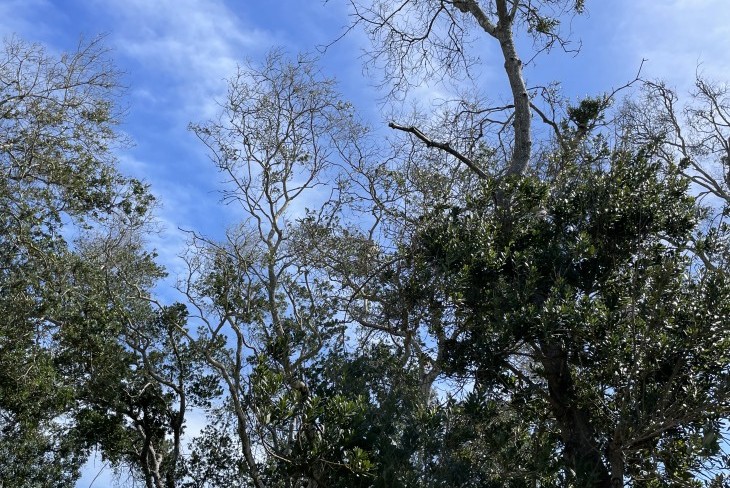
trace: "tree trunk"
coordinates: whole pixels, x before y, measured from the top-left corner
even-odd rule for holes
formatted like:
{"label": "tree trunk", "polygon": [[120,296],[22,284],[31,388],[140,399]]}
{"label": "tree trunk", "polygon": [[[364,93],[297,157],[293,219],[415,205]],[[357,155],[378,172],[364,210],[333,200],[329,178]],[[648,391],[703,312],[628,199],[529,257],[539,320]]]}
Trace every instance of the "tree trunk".
{"label": "tree trunk", "polygon": [[531,128],[531,111],[529,95],[522,74],[522,62],[516,51],[511,30],[504,30],[498,37],[505,61],[505,68],[513,97],[514,109],[514,144],[512,158],[506,175],[518,175],[523,173],[528,165],[531,152],[532,141]]}
{"label": "tree trunk", "polygon": [[601,488],[612,488],[612,482],[610,474],[602,458],[600,449],[596,441],[595,431],[590,421],[590,415],[585,409],[576,405],[577,401],[575,390],[567,360],[567,354],[560,346],[548,344],[541,344],[541,362],[544,368],[549,392],[549,398],[552,409],[559,426],[564,446],[564,455],[567,465],[573,469],[579,486]]}
{"label": "tree trunk", "polygon": [[512,156],[506,175],[518,175],[523,173],[527,168],[531,154],[532,139],[531,124],[531,109],[529,96],[523,76],[523,64],[516,50],[513,37],[513,23],[520,1],[516,0],[510,5],[504,0],[496,0],[497,21],[496,25],[481,8],[477,0],[453,0],[452,4],[462,12],[471,14],[483,30],[488,34],[498,40],[503,54],[505,71],[508,77],[514,105],[514,144]]}

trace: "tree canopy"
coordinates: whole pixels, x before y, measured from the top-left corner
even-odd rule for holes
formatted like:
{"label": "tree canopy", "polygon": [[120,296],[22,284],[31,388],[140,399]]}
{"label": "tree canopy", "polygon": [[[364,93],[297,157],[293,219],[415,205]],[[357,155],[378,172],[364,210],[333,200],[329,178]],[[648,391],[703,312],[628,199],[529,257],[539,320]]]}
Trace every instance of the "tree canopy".
{"label": "tree canopy", "polygon": [[[132,481],[151,488],[194,487],[603,487],[725,486],[728,482],[727,424],[730,406],[730,281],[727,216],[730,149],[727,86],[701,78],[686,104],[662,82],[634,78],[621,87],[573,101],[528,87],[522,61],[554,47],[572,49],[561,23],[585,10],[584,2],[559,0],[351,0],[352,29],[363,28],[371,43],[366,68],[381,74],[389,103],[433,77],[456,83],[478,75],[475,38],[498,44],[511,103],[494,106],[478,93],[464,94],[435,113],[393,119],[381,128],[367,124],[310,55],[272,50],[261,63],[248,62],[233,73],[217,117],[189,125],[224,179],[223,202],[235,208],[238,221],[216,238],[191,229],[176,304],[165,300],[154,288],[166,275],[143,237],[154,229],[154,199],[145,183],[119,173],[115,153],[124,140],[117,128],[121,91],[116,71],[101,40],[82,41],[75,51],[57,56],[15,37],[5,41],[0,68],[0,439],[0,477],[11,486],[73,486],[82,464],[93,450]],[[193,415],[206,417],[205,427],[193,436],[185,432]],[[519,52],[516,39],[532,37],[534,52]],[[393,131],[395,144],[382,137],[383,130]]]}

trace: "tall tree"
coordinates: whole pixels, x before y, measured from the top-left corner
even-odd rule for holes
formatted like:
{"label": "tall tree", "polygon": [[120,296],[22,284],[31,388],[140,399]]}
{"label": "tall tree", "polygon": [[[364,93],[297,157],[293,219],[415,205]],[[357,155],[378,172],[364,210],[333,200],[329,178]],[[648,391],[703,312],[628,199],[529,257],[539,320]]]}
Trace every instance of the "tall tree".
{"label": "tall tree", "polygon": [[[153,314],[143,298],[162,273],[139,240],[139,231],[149,223],[149,210],[154,200],[141,182],[122,176],[116,169],[112,149],[121,142],[116,125],[117,75],[99,39],[80,43],[76,51],[52,57],[42,47],[13,38],[4,41],[0,72],[0,311],[0,444],[3,460],[0,477],[14,486],[71,486],[91,447],[101,446],[106,456],[115,457],[102,433],[98,422],[91,430],[89,413],[95,410],[109,420],[121,414],[114,396],[135,389],[131,385],[149,373],[139,355],[135,355],[127,318],[137,323],[151,322]],[[126,400],[138,408],[139,397]]]}
{"label": "tall tree", "polygon": [[[190,336],[226,389],[225,403],[231,418],[230,431],[215,434],[231,437],[230,444],[241,449],[234,457],[246,479],[254,486],[325,486],[336,471],[356,472],[365,470],[367,462],[347,426],[358,417],[358,402],[340,395],[324,396],[313,369],[324,354],[342,349],[344,338],[343,323],[337,316],[333,291],[326,278],[297,252],[296,215],[325,224],[333,214],[329,191],[322,196],[327,180],[335,176],[351,141],[363,130],[355,120],[350,105],[340,99],[331,80],[321,76],[312,60],[302,57],[293,62],[280,51],[271,52],[262,66],[245,65],[232,80],[220,119],[191,127],[210,150],[215,164],[228,180],[224,198],[237,206],[242,218],[221,243],[194,234],[189,258],[190,276],[181,286],[195,311],[194,317],[201,325],[196,336]],[[322,205],[322,211],[308,212],[304,205]],[[336,427],[330,430],[331,416],[337,417]]]}
{"label": "tall tree", "polygon": [[[676,111],[661,134],[654,131],[639,144],[630,132],[622,133],[613,150],[605,134],[592,132],[610,121],[604,118],[616,91],[564,108],[563,118],[532,103],[530,108],[552,129],[555,144],[539,154],[554,169],[525,176],[528,160],[518,157],[521,136],[517,129],[518,101],[505,109],[515,111],[514,148],[507,163],[507,178],[493,178],[494,152],[491,140],[464,145],[445,130],[439,139],[413,125],[389,124],[393,128],[409,133],[413,140],[460,163],[477,176],[477,185],[465,185],[462,193],[432,183],[459,181],[455,173],[414,171],[429,166],[430,159],[417,152],[406,172],[380,167],[391,188],[412,185],[411,171],[425,179],[423,194],[438,194],[400,216],[415,232],[398,241],[398,250],[376,263],[399,263],[415,287],[392,289],[378,264],[359,277],[358,293],[373,300],[373,290],[389,290],[392,301],[414,313],[410,289],[432,297],[423,316],[432,317],[404,336],[421,337],[421,346],[431,347],[430,361],[437,381],[469,377],[474,384],[464,402],[455,398],[457,418],[480,404],[483,425],[497,436],[505,418],[525,418],[525,433],[548,432],[523,445],[523,452],[561,453],[560,466],[547,461],[530,474],[534,483],[559,482],[587,486],[644,486],[661,483],[699,483],[693,476],[712,473],[708,465],[720,460],[718,423],[726,416],[727,398],[723,388],[715,389],[712,382],[724,384],[723,368],[709,358],[726,358],[722,326],[700,321],[694,316],[667,313],[652,296],[670,296],[686,310],[698,303],[707,310],[723,310],[724,278],[716,264],[726,249],[716,234],[704,235],[699,218],[705,210],[695,206],[680,171],[716,196],[722,187],[697,161],[696,156],[724,152],[722,91],[705,83],[698,92],[705,107],[688,111],[697,144],[687,145],[679,168],[670,149],[685,143]],[[483,30],[515,18],[504,15],[506,6],[518,13],[523,6],[538,18],[555,2],[408,2],[393,4],[373,2],[353,4],[355,17],[373,37],[372,60],[385,60],[386,77],[400,90],[409,76],[455,75],[453,59],[468,69],[463,42],[471,24],[455,10],[473,17]],[[386,182],[371,198],[374,207],[390,206],[393,217],[401,200],[388,195]],[[677,359],[666,359],[646,345],[673,350],[685,341]],[[369,316],[375,329],[405,332],[384,324],[385,315]],[[488,123],[493,109],[464,106],[463,112],[482,114]],[[616,341],[629,336],[633,344],[626,356]],[[506,482],[505,464],[496,467],[495,483]],[[465,131],[466,137],[483,139],[482,130]],[[377,172],[361,172],[366,180],[377,183]],[[582,3],[559,4],[581,12]],[[478,484],[476,464],[471,464],[472,482]],[[486,441],[480,448],[499,458]],[[656,114],[645,107],[634,115]],[[608,349],[599,345],[615,334]],[[658,373],[664,360],[670,374]],[[688,250],[703,260],[690,262]],[[603,336],[589,332],[596,323]],[[514,407],[514,416],[497,414]],[[463,440],[474,450],[474,437]],[[698,379],[714,376],[700,387]],[[488,13],[500,19],[489,24]],[[694,391],[679,385],[693,383]],[[649,392],[647,381],[658,389]],[[597,257],[606,251],[611,259]]]}
{"label": "tall tree", "polygon": [[473,376],[474,392],[485,402],[505,402],[522,415],[530,415],[527,405],[543,402],[547,408],[541,411],[557,434],[555,448],[564,457],[565,481],[581,486],[623,486],[625,480],[638,486],[652,482],[670,483],[691,482],[693,470],[703,471],[703,459],[719,459],[720,447],[716,442],[728,403],[725,372],[727,331],[725,327],[726,279],[722,273],[696,273],[689,258],[668,242],[688,242],[697,223],[697,210],[676,167],[663,168],[647,154],[634,155],[617,153],[597,167],[563,175],[563,184],[552,188],[541,182],[523,180],[512,195],[513,218],[505,221],[491,204],[493,188],[458,214],[449,215],[422,237],[430,272],[449,277],[448,295],[456,310],[453,325],[460,333],[445,350],[444,373]]}
{"label": "tall tree", "polygon": [[[560,17],[568,13],[583,13],[584,0],[542,0],[536,1],[514,0],[439,0],[419,1],[405,0],[394,2],[376,0],[367,2],[350,0],[356,25],[362,26],[373,42],[368,54],[371,64],[383,69],[386,84],[395,92],[404,91],[422,81],[469,78],[480,54],[473,54],[470,48],[477,38],[474,28],[498,43],[513,103],[505,106],[487,106],[479,100],[463,99],[453,115],[455,119],[467,120],[477,140],[485,135],[485,131],[493,131],[511,149],[505,170],[508,175],[522,174],[529,166],[533,146],[532,107],[537,108],[524,77],[524,57],[517,52],[516,39],[523,29],[535,39],[536,53],[548,50],[557,45],[565,49],[569,49],[569,43],[560,30]],[[467,149],[475,142],[473,137],[464,148],[445,140],[432,145],[453,153],[458,152],[464,153],[463,163],[469,160]],[[412,128],[391,123],[391,127],[419,134]],[[514,136],[509,142],[501,135],[506,131]]]}

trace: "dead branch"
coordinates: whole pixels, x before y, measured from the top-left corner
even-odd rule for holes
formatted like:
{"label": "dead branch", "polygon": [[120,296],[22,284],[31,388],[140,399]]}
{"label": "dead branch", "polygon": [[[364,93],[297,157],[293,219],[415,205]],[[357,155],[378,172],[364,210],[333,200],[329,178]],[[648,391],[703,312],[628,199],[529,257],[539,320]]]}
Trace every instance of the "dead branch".
{"label": "dead branch", "polygon": [[429,138],[417,128],[413,126],[402,126],[391,122],[387,125],[393,129],[403,131],[414,135],[429,147],[433,147],[444,151],[453,156],[466,165],[470,169],[476,173],[479,177],[485,179],[489,178],[489,175],[480,168],[476,163],[453,148],[452,148],[448,142],[444,143],[435,141]]}

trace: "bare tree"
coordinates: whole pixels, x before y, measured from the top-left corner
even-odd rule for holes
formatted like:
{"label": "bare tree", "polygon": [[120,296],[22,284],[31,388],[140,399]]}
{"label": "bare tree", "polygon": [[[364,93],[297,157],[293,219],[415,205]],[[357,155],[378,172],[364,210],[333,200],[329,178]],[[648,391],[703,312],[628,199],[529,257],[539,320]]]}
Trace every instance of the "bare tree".
{"label": "bare tree", "polygon": [[730,202],[730,191],[728,185],[730,146],[730,86],[698,77],[687,101],[683,102],[676,91],[662,82],[645,81],[642,99],[627,101],[624,107],[623,122],[627,142],[637,144],[655,143],[661,157],[668,161],[675,161],[684,166],[690,179],[698,186],[700,197],[713,196],[723,202]]}
{"label": "bare tree", "polygon": [[[565,49],[571,48],[560,30],[560,17],[570,12],[582,13],[585,6],[583,0],[431,0],[425,1],[403,0],[396,2],[377,0],[365,3],[351,0],[355,24],[363,27],[373,42],[373,47],[367,54],[371,64],[383,68],[386,82],[394,84],[391,93],[402,92],[422,81],[447,78],[460,79],[473,76],[471,70],[479,54],[471,54],[470,46],[476,42],[475,28],[498,42],[513,103],[501,106],[486,107],[482,105],[464,107],[468,112],[480,115],[479,122],[495,130],[498,136],[510,128],[514,139],[510,141],[511,153],[506,175],[522,174],[529,165],[533,143],[531,95],[524,77],[524,62],[515,45],[515,37],[519,28],[525,28],[535,41],[535,55],[557,45]],[[455,155],[456,149],[447,142],[425,136],[417,137],[431,146],[442,149],[448,147],[450,154]],[[416,128],[392,123],[391,127],[418,135]],[[469,165],[466,156],[456,158]]]}
{"label": "bare tree", "polygon": [[[194,310],[193,317],[202,324],[201,335],[195,339],[210,368],[217,373],[228,391],[227,400],[235,419],[237,441],[241,448],[248,476],[255,487],[265,487],[268,483],[261,466],[283,463],[292,474],[285,486],[316,486],[326,465],[297,446],[318,441],[322,434],[311,399],[308,368],[324,348],[342,340],[342,325],[336,320],[331,285],[298,250],[296,229],[301,219],[326,225],[337,199],[338,187],[333,184],[350,140],[361,132],[348,104],[339,98],[333,81],[320,75],[313,61],[303,56],[292,62],[280,51],[271,52],[262,66],[245,65],[233,78],[219,120],[192,126],[192,130],[209,147],[214,163],[227,179],[224,198],[240,212],[240,223],[229,230],[222,242],[193,234],[193,252],[187,257],[190,273],[180,286]],[[291,407],[291,415],[279,409],[280,401]],[[309,206],[321,209],[308,211]]]}
{"label": "bare tree", "polygon": [[665,83],[660,81],[644,81],[642,96],[625,102],[619,118],[623,143],[632,146],[650,145],[661,159],[668,165],[678,165],[694,186],[694,190],[707,211],[705,230],[690,243],[674,243],[680,247],[689,249],[709,269],[725,268],[730,257],[721,252],[724,246],[718,246],[718,240],[727,240],[727,225],[725,221],[730,202],[730,86],[698,76],[690,93],[684,98]]}

